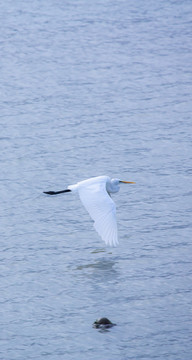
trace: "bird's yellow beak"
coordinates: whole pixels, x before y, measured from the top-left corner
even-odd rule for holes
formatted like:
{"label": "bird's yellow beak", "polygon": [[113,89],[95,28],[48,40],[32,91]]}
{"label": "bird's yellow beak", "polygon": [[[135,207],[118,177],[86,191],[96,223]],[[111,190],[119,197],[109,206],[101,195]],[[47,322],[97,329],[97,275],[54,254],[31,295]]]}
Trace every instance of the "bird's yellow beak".
{"label": "bird's yellow beak", "polygon": [[135,182],[125,181],[120,181],[121,183],[134,184],[135,184]]}

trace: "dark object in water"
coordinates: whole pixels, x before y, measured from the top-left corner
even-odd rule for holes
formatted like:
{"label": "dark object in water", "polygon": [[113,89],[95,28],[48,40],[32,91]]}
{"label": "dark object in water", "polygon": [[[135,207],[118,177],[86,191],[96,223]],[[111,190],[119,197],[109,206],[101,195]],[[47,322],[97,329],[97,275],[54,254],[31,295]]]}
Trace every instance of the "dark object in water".
{"label": "dark object in water", "polygon": [[107,329],[112,327],[116,325],[116,324],[113,323],[108,319],[104,317],[102,318],[101,318],[97,320],[93,323],[93,327],[96,328]]}

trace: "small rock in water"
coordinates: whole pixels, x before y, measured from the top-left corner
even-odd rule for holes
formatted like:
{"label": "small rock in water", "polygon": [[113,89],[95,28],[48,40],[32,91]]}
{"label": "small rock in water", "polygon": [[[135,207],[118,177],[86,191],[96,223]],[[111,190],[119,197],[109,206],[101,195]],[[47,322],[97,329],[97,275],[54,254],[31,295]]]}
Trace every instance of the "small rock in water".
{"label": "small rock in water", "polygon": [[108,319],[104,317],[102,318],[101,318],[97,320],[93,323],[93,327],[96,328],[107,329],[116,325],[116,324],[113,323]]}

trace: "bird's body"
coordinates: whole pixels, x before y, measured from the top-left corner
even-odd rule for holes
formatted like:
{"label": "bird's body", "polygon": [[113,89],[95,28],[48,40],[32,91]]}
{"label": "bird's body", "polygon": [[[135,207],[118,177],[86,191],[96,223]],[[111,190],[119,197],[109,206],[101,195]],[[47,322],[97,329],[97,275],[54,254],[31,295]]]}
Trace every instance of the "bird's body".
{"label": "bird's body", "polygon": [[107,176],[98,176],[79,182],[74,185],[69,185],[67,189],[60,191],[56,192],[50,191],[44,193],[51,195],[55,195],[64,192],[78,192],[81,200],[84,206],[94,221],[94,226],[96,230],[101,237],[107,245],[114,246],[118,245],[118,239],[116,217],[116,208],[115,204],[111,198],[109,194],[118,192],[120,188],[119,183],[134,183],[132,182],[121,181],[118,179],[111,179]]}

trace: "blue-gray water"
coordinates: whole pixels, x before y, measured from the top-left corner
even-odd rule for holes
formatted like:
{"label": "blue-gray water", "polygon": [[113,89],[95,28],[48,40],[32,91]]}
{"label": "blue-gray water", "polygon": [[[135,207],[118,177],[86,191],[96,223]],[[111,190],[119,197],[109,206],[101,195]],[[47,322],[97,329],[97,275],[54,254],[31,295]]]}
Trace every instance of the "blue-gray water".
{"label": "blue-gray water", "polygon": [[[0,311],[0,360],[48,359],[53,360],[72,360],[76,359],[107,360],[145,359],[192,360],[191,323],[192,283],[191,221],[192,199],[192,150],[191,146],[192,72],[191,0],[135,1],[124,0],[88,1],[46,0],[20,1],[6,0],[0,4],[1,102],[0,127],[0,196],[1,200]],[[78,181],[97,175],[106,175],[136,182],[136,185],[123,185],[119,193],[112,197],[116,201],[120,244],[116,249],[107,248],[94,230],[90,219],[77,196],[72,194],[50,197],[41,194],[45,190],[59,190]],[[118,325],[107,332],[100,332],[92,327],[92,323],[101,316],[105,316]]]}

